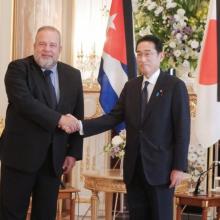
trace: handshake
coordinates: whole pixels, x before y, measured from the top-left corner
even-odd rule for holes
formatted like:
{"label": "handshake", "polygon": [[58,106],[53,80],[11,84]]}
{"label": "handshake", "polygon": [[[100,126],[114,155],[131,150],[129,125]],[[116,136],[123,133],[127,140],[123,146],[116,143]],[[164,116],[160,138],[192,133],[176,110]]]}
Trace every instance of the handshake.
{"label": "handshake", "polygon": [[58,123],[58,127],[63,130],[67,133],[69,134],[73,133],[77,131],[80,131],[80,124],[79,120],[72,115],[70,114],[65,114],[67,115],[62,115]]}

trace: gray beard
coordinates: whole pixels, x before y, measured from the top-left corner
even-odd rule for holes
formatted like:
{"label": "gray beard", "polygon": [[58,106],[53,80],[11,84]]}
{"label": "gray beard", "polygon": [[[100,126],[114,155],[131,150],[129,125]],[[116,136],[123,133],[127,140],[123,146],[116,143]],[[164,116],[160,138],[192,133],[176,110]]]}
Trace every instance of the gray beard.
{"label": "gray beard", "polygon": [[36,55],[34,55],[34,58],[36,62],[41,68],[46,69],[50,69],[58,62],[52,59],[53,58],[44,59]]}

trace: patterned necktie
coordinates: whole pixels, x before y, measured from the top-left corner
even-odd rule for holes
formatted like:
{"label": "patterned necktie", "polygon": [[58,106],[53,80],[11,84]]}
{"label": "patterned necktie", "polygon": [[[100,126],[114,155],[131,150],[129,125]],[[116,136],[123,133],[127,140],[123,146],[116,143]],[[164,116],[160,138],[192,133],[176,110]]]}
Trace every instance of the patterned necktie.
{"label": "patterned necktie", "polygon": [[148,81],[145,81],[144,87],[142,91],[141,98],[142,98],[141,103],[141,120],[143,120],[146,106],[148,101],[148,94],[147,87],[149,83]]}
{"label": "patterned necktie", "polygon": [[44,73],[44,75],[49,87],[49,89],[51,100],[52,108],[55,109],[56,109],[57,103],[56,93],[53,83],[52,85],[52,81],[50,75],[52,72],[51,70],[46,70],[42,73]]}

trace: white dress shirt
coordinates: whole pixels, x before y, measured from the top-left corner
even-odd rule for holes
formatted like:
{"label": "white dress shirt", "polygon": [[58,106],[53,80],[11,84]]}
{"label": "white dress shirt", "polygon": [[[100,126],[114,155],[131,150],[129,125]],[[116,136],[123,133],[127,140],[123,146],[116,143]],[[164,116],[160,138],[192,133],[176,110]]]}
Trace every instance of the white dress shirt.
{"label": "white dress shirt", "polygon": [[148,102],[150,98],[156,83],[160,73],[160,69],[159,69],[155,72],[148,78],[144,75],[143,75],[142,90],[144,87],[145,81],[148,81],[149,83],[147,87],[148,94],[148,98],[147,102]]}

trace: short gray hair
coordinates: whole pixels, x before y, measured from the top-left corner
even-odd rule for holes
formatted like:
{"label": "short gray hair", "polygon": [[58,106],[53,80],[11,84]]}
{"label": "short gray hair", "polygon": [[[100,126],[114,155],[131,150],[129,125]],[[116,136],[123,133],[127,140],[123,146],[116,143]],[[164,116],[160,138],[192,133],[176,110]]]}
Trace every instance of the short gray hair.
{"label": "short gray hair", "polygon": [[[61,45],[61,34],[59,30],[53,26],[42,26],[37,30],[36,37],[38,33],[45,30],[53,31],[57,33],[59,37],[59,42]],[[36,38],[35,36],[35,40],[36,42]]]}

